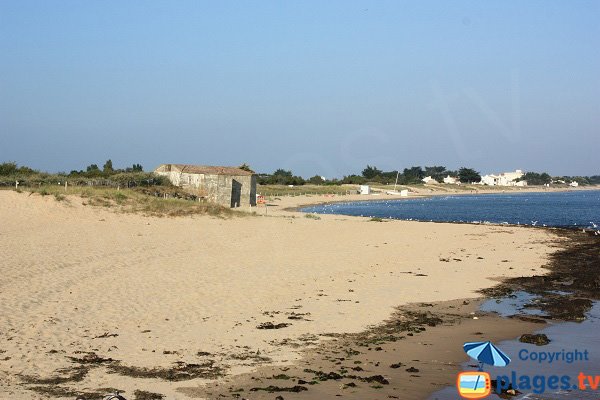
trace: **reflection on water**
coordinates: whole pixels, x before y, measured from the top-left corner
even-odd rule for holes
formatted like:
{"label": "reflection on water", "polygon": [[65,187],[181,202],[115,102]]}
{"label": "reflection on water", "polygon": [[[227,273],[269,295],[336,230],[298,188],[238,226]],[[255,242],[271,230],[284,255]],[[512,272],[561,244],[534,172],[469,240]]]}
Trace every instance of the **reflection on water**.
{"label": "reflection on water", "polygon": [[509,296],[498,299],[490,299],[483,303],[480,309],[485,312],[495,312],[501,316],[505,317],[517,314],[536,315],[545,315],[542,311],[536,308],[528,308],[527,305],[535,305],[539,297],[524,291],[516,291]]}
{"label": "reflection on water", "polygon": [[[501,349],[511,357],[512,361],[507,367],[501,368],[486,367],[493,380],[498,376],[510,376],[513,371],[519,376],[529,376],[542,375],[546,377],[553,375],[561,376],[566,375],[570,376],[572,384],[577,383],[577,376],[581,371],[587,375],[600,375],[600,310],[600,303],[596,302],[584,321],[553,324],[538,332],[546,334],[551,341],[548,345],[543,346],[521,343],[517,340],[513,340],[496,343]],[[542,362],[520,359],[519,353],[525,354],[524,349],[529,354],[533,352],[553,352],[588,351],[588,360],[569,363],[565,361]],[[542,399],[546,400],[571,399],[591,400],[600,398],[600,390],[591,390],[585,391],[580,390],[545,392],[541,394],[527,393],[514,397],[514,399]],[[529,294],[520,294],[515,298],[508,298],[499,303],[500,310],[506,315],[515,314],[517,309],[535,298]],[[455,400],[458,396],[456,388],[450,387],[433,394],[429,400]],[[469,365],[473,362],[466,362],[462,364],[464,370],[473,370]],[[494,393],[489,399],[500,399]],[[512,303],[514,307],[511,312],[508,305]],[[530,391],[520,390],[525,393]]]}

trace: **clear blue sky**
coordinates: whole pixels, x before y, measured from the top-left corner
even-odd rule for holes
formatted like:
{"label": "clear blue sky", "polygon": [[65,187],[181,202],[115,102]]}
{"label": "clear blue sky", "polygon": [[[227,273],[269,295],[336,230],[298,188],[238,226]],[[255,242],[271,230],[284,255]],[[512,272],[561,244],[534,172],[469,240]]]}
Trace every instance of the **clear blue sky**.
{"label": "clear blue sky", "polygon": [[256,171],[269,172],[280,167],[304,176],[359,173],[367,163],[388,170],[416,165],[471,166],[484,173],[518,168],[555,174],[600,174],[600,1],[258,1],[52,1],[0,0],[0,161],[13,161],[47,171],[68,171],[111,158],[116,168],[140,162],[148,171],[163,162],[232,165],[248,162]]}

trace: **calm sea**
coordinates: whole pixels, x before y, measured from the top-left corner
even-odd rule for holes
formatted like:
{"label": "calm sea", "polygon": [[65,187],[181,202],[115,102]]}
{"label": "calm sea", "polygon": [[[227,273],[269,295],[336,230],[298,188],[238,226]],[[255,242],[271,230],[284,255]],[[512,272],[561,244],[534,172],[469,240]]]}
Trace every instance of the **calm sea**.
{"label": "calm sea", "polygon": [[302,211],[311,213],[334,214],[423,221],[510,224],[562,227],[574,227],[600,229],[600,190],[588,191],[494,194],[434,196],[427,198],[403,199],[386,199],[384,194],[380,200],[337,203],[303,208]]}

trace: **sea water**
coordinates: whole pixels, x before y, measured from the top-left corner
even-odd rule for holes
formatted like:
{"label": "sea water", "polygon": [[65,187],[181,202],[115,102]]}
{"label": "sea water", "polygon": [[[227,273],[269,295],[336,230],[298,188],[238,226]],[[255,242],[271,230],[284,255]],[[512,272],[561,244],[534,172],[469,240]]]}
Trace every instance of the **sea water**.
{"label": "sea water", "polygon": [[446,222],[486,223],[579,228],[600,230],[600,190],[577,190],[579,191],[561,192],[512,193],[492,194],[435,196],[426,198],[404,199],[388,199],[352,202],[346,202],[306,207],[301,210],[304,212],[322,214],[335,214],[408,220]]}

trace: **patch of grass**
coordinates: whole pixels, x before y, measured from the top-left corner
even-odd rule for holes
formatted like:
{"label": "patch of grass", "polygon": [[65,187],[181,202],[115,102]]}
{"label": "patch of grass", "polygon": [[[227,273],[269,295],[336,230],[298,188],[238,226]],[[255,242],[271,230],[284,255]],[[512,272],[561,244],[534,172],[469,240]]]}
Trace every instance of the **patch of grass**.
{"label": "patch of grass", "polygon": [[54,193],[55,200],[58,201],[65,201],[67,197],[62,194],[58,193]]}
{"label": "patch of grass", "polygon": [[128,196],[124,193],[122,191],[118,191],[115,193],[113,193],[113,197],[117,204],[123,204],[128,198]]}
{"label": "patch of grass", "polygon": [[387,221],[381,218],[377,217],[373,217],[368,221],[375,222],[387,222]]}
{"label": "patch of grass", "polygon": [[257,193],[268,197],[279,196],[317,195],[344,195],[356,193],[357,185],[315,185],[305,184],[307,185],[302,185],[290,187],[286,185],[257,185]]}
{"label": "patch of grass", "polygon": [[84,205],[88,205],[109,208],[115,208],[119,211],[138,213],[150,216],[163,216],[174,217],[194,215],[208,215],[222,218],[226,217],[252,215],[248,213],[233,210],[223,206],[205,201],[198,201],[197,198],[177,188],[169,187],[155,187],[151,190],[146,188],[132,189],[121,189],[102,187],[91,187],[69,186],[67,193],[62,186],[41,186],[43,187],[26,189],[43,196],[53,195],[58,202],[67,200],[65,194],[74,195],[86,199]]}

